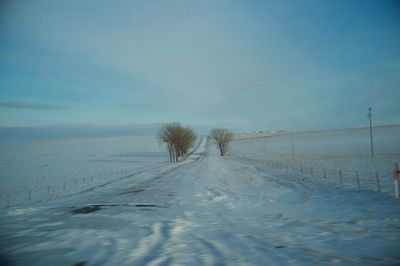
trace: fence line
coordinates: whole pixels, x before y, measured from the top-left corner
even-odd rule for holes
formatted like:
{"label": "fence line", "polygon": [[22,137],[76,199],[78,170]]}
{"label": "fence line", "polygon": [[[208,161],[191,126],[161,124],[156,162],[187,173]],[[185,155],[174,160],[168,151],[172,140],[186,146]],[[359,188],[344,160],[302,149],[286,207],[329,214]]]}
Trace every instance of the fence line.
{"label": "fence line", "polygon": [[43,201],[54,199],[59,197],[71,195],[106,185],[127,177],[131,176],[151,167],[153,167],[164,163],[154,164],[120,170],[108,170],[101,174],[97,174],[97,179],[92,175],[88,177],[74,177],[50,184],[36,185],[25,186],[22,190],[14,191],[6,191],[0,194],[0,207],[8,207],[15,206],[30,202]]}
{"label": "fence line", "polygon": [[278,173],[274,172],[275,174],[287,177],[287,173],[291,172],[298,181],[307,181],[314,180],[326,182],[334,184],[340,187],[354,189],[375,191],[394,196],[396,191],[393,187],[393,178],[382,179],[382,177],[377,170],[374,172],[370,171],[350,170],[319,168],[314,166],[310,166],[302,164],[291,163],[290,161],[279,161],[267,160],[238,155],[234,155],[237,159],[244,161],[249,162],[255,165],[257,169],[263,172],[274,170],[279,171]]}

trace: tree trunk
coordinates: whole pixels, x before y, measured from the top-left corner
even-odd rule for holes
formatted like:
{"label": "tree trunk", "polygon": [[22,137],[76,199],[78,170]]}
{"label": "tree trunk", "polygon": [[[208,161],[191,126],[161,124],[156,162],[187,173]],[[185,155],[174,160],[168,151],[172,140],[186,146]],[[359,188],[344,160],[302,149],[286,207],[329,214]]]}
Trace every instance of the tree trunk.
{"label": "tree trunk", "polygon": [[177,149],[175,149],[175,162],[178,162],[179,156],[179,150]]}

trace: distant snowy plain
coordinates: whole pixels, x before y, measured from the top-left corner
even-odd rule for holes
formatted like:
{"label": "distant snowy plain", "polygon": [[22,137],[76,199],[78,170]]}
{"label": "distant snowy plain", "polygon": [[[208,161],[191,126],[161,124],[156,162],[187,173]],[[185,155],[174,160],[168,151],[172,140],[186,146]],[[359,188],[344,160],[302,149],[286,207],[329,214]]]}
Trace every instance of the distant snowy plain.
{"label": "distant snowy plain", "polygon": [[[139,170],[126,173],[121,171],[107,183],[70,195],[39,201],[30,201],[0,209],[0,264],[8,265],[400,265],[400,202],[389,195],[375,191],[342,187],[315,179],[299,180],[297,173],[267,166],[261,169],[255,161],[242,159],[250,157],[265,160],[281,160],[290,158],[291,143],[282,135],[283,143],[276,142],[275,150],[271,137],[265,148],[264,138],[254,139],[259,135],[251,134],[248,139],[233,142],[230,155],[221,158],[213,144],[204,138],[196,151],[181,163],[168,165],[166,152],[154,142],[154,150],[149,149],[150,142],[140,141],[145,147],[128,145],[127,139],[111,139],[91,140],[95,145],[89,149],[82,144],[85,140],[61,141],[61,154],[55,162],[63,163],[64,158],[71,158],[70,168],[86,170],[88,175],[108,169],[134,168],[144,164],[149,164]],[[313,162],[313,158],[328,163],[337,156],[342,157],[341,152],[325,154],[327,150],[325,137],[319,139],[312,136],[301,145],[301,135],[295,135],[295,159],[308,164]],[[368,156],[368,148],[353,149],[347,142],[347,154],[357,161],[357,157]],[[396,143],[388,141],[395,144],[389,146],[390,164],[397,159]],[[150,156],[128,156],[144,150],[150,152]],[[316,140],[315,147],[306,152],[308,140]],[[333,139],[332,147],[336,149],[343,138],[336,138],[336,146]],[[384,153],[382,147],[377,145],[377,155]],[[103,162],[93,161],[97,153]],[[63,153],[72,147],[78,152]],[[332,167],[344,168],[346,164],[336,164]],[[69,167],[61,167],[65,173],[70,171]],[[360,166],[369,165],[361,162]],[[285,150],[283,144],[290,148]],[[271,156],[268,151],[276,153]]]}
{"label": "distant snowy plain", "polygon": [[4,204],[6,192],[12,200],[27,200],[27,190],[32,189],[32,200],[47,194],[48,186],[52,190],[56,189],[59,191],[49,191],[58,194],[64,190],[64,181],[66,192],[75,191],[90,187],[90,183],[95,184],[115,179],[125,174],[134,172],[146,166],[158,163],[166,163],[167,154],[165,148],[159,145],[154,136],[124,136],[120,137],[88,138],[75,138],[24,142],[20,143],[0,143],[0,193]]}

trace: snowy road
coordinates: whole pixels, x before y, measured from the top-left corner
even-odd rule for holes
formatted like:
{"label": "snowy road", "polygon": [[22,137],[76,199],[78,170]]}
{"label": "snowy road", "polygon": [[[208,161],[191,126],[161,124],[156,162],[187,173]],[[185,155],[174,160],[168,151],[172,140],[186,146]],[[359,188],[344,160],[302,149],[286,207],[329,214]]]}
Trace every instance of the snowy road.
{"label": "snowy road", "polygon": [[23,207],[15,207],[2,210],[0,225],[1,251],[1,262],[18,265],[396,265],[400,265],[400,204],[393,199],[375,192],[342,190],[322,184],[300,184],[275,178],[271,175],[259,172],[252,166],[228,157],[219,157],[217,151],[212,146],[194,154],[183,163],[167,166],[158,166],[102,187],[69,197]]}

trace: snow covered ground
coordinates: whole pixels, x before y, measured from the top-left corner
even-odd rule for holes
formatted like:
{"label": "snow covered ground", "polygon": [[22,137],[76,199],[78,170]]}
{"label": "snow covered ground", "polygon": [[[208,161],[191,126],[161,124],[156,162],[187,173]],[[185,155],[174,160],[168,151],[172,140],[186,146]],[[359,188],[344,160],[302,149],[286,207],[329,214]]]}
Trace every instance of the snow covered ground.
{"label": "snow covered ground", "polygon": [[300,175],[299,167],[305,176],[323,179],[326,172],[327,179],[336,183],[340,182],[339,170],[342,174],[344,183],[353,187],[358,187],[357,176],[359,176],[360,188],[377,190],[376,176],[378,172],[381,192],[393,195],[394,189],[392,171],[394,163],[400,163],[400,126],[374,127],[374,147],[375,155],[371,158],[369,128],[308,132],[293,132],[293,154],[292,150],[292,136],[289,132],[278,134],[250,134],[239,136],[240,140],[234,142],[231,148],[231,152],[236,155],[253,160],[263,160],[283,164],[284,169],[288,163],[289,171],[294,165]]}
{"label": "snow covered ground", "polygon": [[154,165],[112,183],[70,196],[31,204],[1,209],[0,232],[1,257],[0,264],[31,265],[400,265],[400,205],[398,201],[384,194],[372,191],[344,189],[321,182],[300,182],[291,174],[276,176],[274,170],[261,172],[250,162],[234,157],[220,157],[214,146],[203,142],[199,149],[181,164]]}
{"label": "snow covered ground", "polygon": [[76,138],[16,143],[0,143],[0,203],[1,207],[8,204],[22,203],[73,192],[81,191],[96,185],[102,184],[138,171],[149,165],[160,164],[166,164],[168,156],[165,147],[158,145],[154,136],[125,136],[123,137],[86,138]]}

